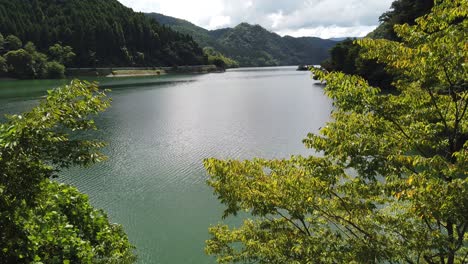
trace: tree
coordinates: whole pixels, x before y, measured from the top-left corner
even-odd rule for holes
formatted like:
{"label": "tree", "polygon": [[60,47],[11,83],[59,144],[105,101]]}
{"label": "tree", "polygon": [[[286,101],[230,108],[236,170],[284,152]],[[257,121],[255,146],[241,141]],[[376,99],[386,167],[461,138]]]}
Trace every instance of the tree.
{"label": "tree", "polygon": [[8,51],[14,51],[20,49],[21,49],[22,45],[22,41],[17,37],[13,35],[8,35],[5,40],[5,44],[4,46],[7,52]]}
{"label": "tree", "polygon": [[207,59],[208,64],[212,64],[218,67],[223,69],[230,68],[238,68],[240,64],[236,61],[230,58],[226,57],[221,53],[215,50],[214,48],[210,47],[205,47],[203,50],[205,55]]}
{"label": "tree", "polygon": [[57,43],[49,48],[49,54],[51,59],[60,63],[60,64],[67,65],[71,63],[73,59],[76,55],[73,51],[73,49],[69,46],[63,46]]}
{"label": "tree", "polygon": [[31,78],[46,78],[47,76],[47,61],[48,59],[46,55],[37,51],[35,46],[33,42],[29,42],[24,46],[24,50],[29,53],[32,59],[31,63],[33,72],[32,76],[29,77]]}
{"label": "tree", "polygon": [[34,44],[35,43],[29,42],[27,42],[24,46],[24,50],[28,52],[29,54],[33,54],[37,52],[36,47]]}
{"label": "tree", "polygon": [[86,195],[80,193],[73,187],[58,183],[51,179],[58,177],[61,170],[73,166],[87,166],[106,159],[98,150],[105,144],[89,138],[89,131],[97,128],[90,117],[104,111],[109,105],[110,101],[102,91],[94,84],[75,80],[69,85],[48,92],[48,96],[35,108],[26,114],[7,116],[7,122],[0,124],[0,217],[0,259],[6,263],[130,263],[134,261],[133,249],[121,226],[110,223],[105,213],[92,207]]}
{"label": "tree", "polygon": [[[334,46],[330,51],[331,58],[321,63],[323,67],[330,71],[341,71],[347,74],[359,75],[365,78],[371,85],[380,87],[385,90],[396,90],[392,84],[394,76],[385,71],[385,65],[372,60],[368,60],[364,59],[359,55],[362,51],[359,45],[350,39],[348,39]],[[380,19],[381,25],[367,36],[374,39],[382,38],[396,41],[399,40],[394,30],[394,25],[407,23],[411,25],[415,25],[415,19],[425,14],[429,13],[434,4],[433,0],[396,0],[392,3],[391,10],[383,14]]]}
{"label": "tree", "polygon": [[33,64],[33,59],[32,55],[22,48],[18,50],[10,51],[4,55],[6,60],[9,72],[14,76],[20,78],[32,78],[35,76],[35,72]]}
{"label": "tree", "polygon": [[407,23],[411,25],[415,23],[414,19],[428,13],[434,5],[434,0],[397,0],[392,3],[390,12],[388,11],[381,15],[379,19],[382,24],[373,32],[371,34],[373,38],[383,38],[393,40],[398,40],[398,37],[393,29],[394,25]]}
{"label": "tree", "polygon": [[4,36],[0,33],[0,54],[4,53],[3,52],[3,50],[5,42]]}
{"label": "tree", "polygon": [[8,70],[7,66],[6,61],[1,55],[0,57],[0,76],[2,76],[6,74]]}
{"label": "tree", "polygon": [[225,206],[224,217],[245,211],[255,217],[247,220],[239,227],[219,225],[210,228],[211,239],[207,241],[206,253],[217,256],[218,262],[305,263],[466,263],[468,259],[468,109],[466,29],[468,25],[468,3],[464,0],[439,1],[430,14],[417,20],[417,25],[396,25],[395,30],[402,42],[366,39],[356,42],[366,51],[362,56],[386,64],[389,71],[399,76],[394,84],[400,93],[382,94],[380,89],[369,85],[362,77],[314,70],[315,75],[326,83],[326,92],[334,101],[335,109],[332,114],[332,120],[316,135],[310,134],[304,141],[305,145],[324,155],[320,157],[295,157],[285,160],[264,160],[240,161],[208,159],[204,162],[210,177],[209,184]]}
{"label": "tree", "polygon": [[[199,58],[203,55],[202,51],[194,41],[181,34],[159,25],[155,20],[124,6],[116,0],[103,1],[99,0],[78,1],[22,0],[0,0],[0,32],[12,34],[22,39],[36,43],[39,52],[49,53],[49,47],[58,48],[60,55],[50,54],[53,60],[70,67],[87,67],[100,66],[104,67],[121,66],[129,66],[128,55],[120,50],[126,46],[130,55],[135,56],[137,51],[145,54],[145,60],[142,65],[160,66],[177,64],[179,59],[176,55],[180,52],[186,52],[182,64],[189,64],[198,65],[204,62]],[[69,56],[60,56],[71,52],[63,53],[56,43],[63,48],[71,47],[76,55],[71,62]],[[166,48],[173,48],[175,52],[169,56],[160,51]],[[181,50],[178,46],[178,42],[183,42],[188,49]],[[96,53],[91,57],[89,51]]]}
{"label": "tree", "polygon": [[61,64],[55,61],[51,61],[53,62],[47,62],[45,67],[46,69],[46,76],[47,78],[56,79],[60,79],[65,77],[65,67]]}

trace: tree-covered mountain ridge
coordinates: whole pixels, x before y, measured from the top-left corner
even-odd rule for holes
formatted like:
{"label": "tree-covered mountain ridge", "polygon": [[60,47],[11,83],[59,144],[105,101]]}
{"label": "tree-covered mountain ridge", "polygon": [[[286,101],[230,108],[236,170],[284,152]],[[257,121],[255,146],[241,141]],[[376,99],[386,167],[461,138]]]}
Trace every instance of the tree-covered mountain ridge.
{"label": "tree-covered mountain ridge", "polygon": [[314,37],[306,37],[296,38],[289,36],[282,37],[274,32],[271,32],[259,25],[253,25],[246,23],[242,23],[233,28],[226,28],[214,30],[208,30],[198,26],[188,21],[156,13],[148,13],[147,16],[153,18],[163,25],[165,25],[181,33],[189,35],[202,47],[211,47],[229,57],[238,61],[241,66],[269,66],[286,65],[309,64],[318,64],[329,56],[328,53],[329,49],[336,45],[337,41],[321,39]]}
{"label": "tree-covered mountain ridge", "polygon": [[13,35],[18,37],[25,43],[30,42],[34,43],[39,51],[43,52],[56,43],[71,46],[76,55],[70,66],[81,67],[108,66],[166,66],[203,64],[207,62],[203,51],[191,37],[180,33],[160,24],[154,20],[123,5],[118,0],[20,0],[0,0],[0,31],[4,36]]}

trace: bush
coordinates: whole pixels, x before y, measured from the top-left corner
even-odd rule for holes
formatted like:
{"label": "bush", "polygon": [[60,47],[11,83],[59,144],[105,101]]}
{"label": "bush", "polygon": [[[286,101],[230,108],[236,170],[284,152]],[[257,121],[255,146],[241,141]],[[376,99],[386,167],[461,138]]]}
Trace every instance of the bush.
{"label": "bush", "polygon": [[46,76],[47,78],[56,79],[64,78],[65,76],[65,66],[55,61],[51,61],[53,62],[47,62],[46,65]]}
{"label": "bush", "polygon": [[5,40],[2,34],[0,32],[0,55],[3,50],[4,45],[5,41]]}
{"label": "bush", "polygon": [[0,57],[0,76],[2,76],[6,74],[8,70],[7,67],[6,60],[1,55]]}
{"label": "bush", "polygon": [[22,45],[22,41],[17,37],[12,35],[10,35],[6,37],[5,42],[5,47],[7,51],[12,51],[16,50],[21,49]]}
{"label": "bush", "polygon": [[76,55],[70,46],[63,46],[58,43],[48,48],[50,49],[49,50],[49,54],[52,60],[56,61],[62,64],[66,65],[72,62],[73,59]]}
{"label": "bush", "polygon": [[5,54],[5,58],[8,69],[8,73],[9,72],[15,77],[23,79],[28,78],[32,78],[36,75],[33,66],[33,60],[32,55],[27,52],[27,51],[23,49],[18,49],[20,50],[10,51]]}

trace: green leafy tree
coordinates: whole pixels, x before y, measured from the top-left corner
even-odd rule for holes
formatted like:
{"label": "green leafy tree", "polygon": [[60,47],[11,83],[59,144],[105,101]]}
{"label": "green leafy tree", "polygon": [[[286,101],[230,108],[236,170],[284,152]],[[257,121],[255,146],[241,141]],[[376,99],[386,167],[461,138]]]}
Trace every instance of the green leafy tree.
{"label": "green leafy tree", "polygon": [[5,38],[5,42],[4,46],[7,51],[14,51],[20,49],[21,49],[22,45],[23,45],[21,40],[17,37],[13,35],[9,35]]}
{"label": "green leafy tree", "polygon": [[54,61],[50,62],[47,62],[45,66],[46,72],[46,76],[47,78],[56,79],[60,79],[65,77],[65,66],[64,66],[58,62]]}
{"label": "green leafy tree", "polygon": [[71,63],[73,59],[76,55],[73,51],[72,47],[68,46],[61,46],[63,45],[57,43],[49,48],[49,55],[52,60],[55,61],[59,62],[60,64],[67,65]]}
{"label": "green leafy tree", "polygon": [[366,50],[363,57],[387,64],[389,71],[400,77],[394,82],[399,94],[382,94],[380,89],[371,86],[361,77],[315,70],[316,77],[326,82],[326,92],[333,100],[336,108],[332,114],[332,120],[316,135],[310,134],[304,141],[306,146],[322,153],[322,157],[295,157],[285,160],[224,161],[211,159],[205,161],[205,167],[211,176],[209,183],[222,203],[226,205],[225,217],[243,212],[249,213],[255,218],[246,220],[238,227],[219,225],[210,228],[211,239],[207,241],[206,253],[217,256],[218,262],[305,263],[468,263],[468,122],[467,55],[468,1],[462,0],[439,1],[430,14],[417,20],[417,24],[396,26],[395,31],[402,42],[366,39],[357,42]]}
{"label": "green leafy tree", "polygon": [[37,52],[36,47],[33,42],[27,42],[24,46],[24,48],[23,49],[28,52],[28,53],[32,55],[33,54]]}
{"label": "green leafy tree", "polygon": [[[385,90],[396,90],[392,84],[394,76],[385,71],[385,64],[378,63],[374,60],[368,60],[363,58],[359,53],[363,52],[361,46],[356,43],[351,39],[347,39],[330,49],[330,58],[322,63],[322,66],[329,71],[341,71],[347,74],[359,75],[365,78],[371,85],[380,87]],[[378,28],[369,34],[368,37],[375,39],[383,38],[395,41],[399,39],[394,30],[394,25],[407,23],[411,25],[415,25],[415,19],[425,14],[429,13],[434,4],[434,0],[395,0],[391,6],[391,10],[383,14],[379,19],[381,23]]]}
{"label": "green leafy tree", "polygon": [[5,57],[4,59],[1,55],[0,58],[0,76],[5,76],[8,71],[7,63],[6,62]]}
{"label": "green leafy tree", "polygon": [[95,84],[73,80],[71,84],[49,92],[47,98],[31,111],[20,115],[8,116],[6,122],[0,125],[0,258],[3,263],[130,263],[134,261],[133,249],[121,226],[110,223],[105,213],[92,207],[86,195],[82,194],[73,187],[58,183],[51,179],[57,177],[62,169],[72,166],[86,166],[106,159],[98,150],[105,145],[89,138],[89,130],[95,130],[96,126],[90,117],[104,111],[109,105],[110,101],[103,92],[99,91]]}
{"label": "green leafy tree", "polygon": [[24,51],[25,49],[31,56],[32,60],[32,64],[33,74],[30,78],[46,78],[47,76],[47,62],[48,58],[45,54],[41,53],[36,50],[36,46],[32,42],[28,42],[24,47]]}
{"label": "green leafy tree", "polygon": [[399,38],[394,30],[394,25],[407,23],[411,25],[415,23],[415,19],[427,13],[431,10],[434,5],[434,0],[395,0],[391,6],[391,10],[386,12],[380,16],[379,21],[383,23],[375,30],[371,33],[369,37],[376,38],[383,38],[393,40],[399,40]]}
{"label": "green leafy tree", "polygon": [[7,64],[9,73],[15,77],[24,79],[29,78],[34,78],[35,72],[33,62],[33,56],[24,49],[20,49],[18,50],[10,51],[4,55]]}
{"label": "green leafy tree", "polygon": [[208,64],[212,64],[217,66],[218,67],[223,69],[230,68],[237,68],[239,67],[239,63],[235,60],[232,59],[225,56],[221,53],[215,50],[214,48],[210,47],[205,47],[203,50],[205,55],[207,58]]}
{"label": "green leafy tree", "polygon": [[4,53],[3,52],[3,50],[5,42],[4,36],[0,33],[0,54]]}

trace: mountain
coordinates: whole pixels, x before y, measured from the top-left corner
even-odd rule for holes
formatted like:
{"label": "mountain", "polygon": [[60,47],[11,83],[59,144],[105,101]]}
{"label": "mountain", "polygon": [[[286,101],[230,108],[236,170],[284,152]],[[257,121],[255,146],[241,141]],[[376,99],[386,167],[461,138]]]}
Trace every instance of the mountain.
{"label": "mountain", "polygon": [[227,28],[210,31],[195,25],[185,20],[166,16],[155,13],[150,13],[146,16],[153,18],[163,25],[166,25],[181,33],[191,35],[198,44],[203,47],[212,47],[227,56],[238,61],[241,66],[266,66],[287,65],[310,64],[318,64],[328,57],[328,50],[337,44],[335,41],[311,37],[295,38],[288,36],[282,37],[275,33],[269,31],[258,25],[251,25],[246,23],[242,23],[233,28]]}
{"label": "mountain", "polygon": [[162,25],[168,26],[172,29],[180,33],[191,36],[201,47],[213,47],[217,46],[215,38],[213,38],[211,34],[212,32],[201,27],[197,26],[190,22],[185,20],[172,17],[157,13],[148,13],[147,16],[154,19]]}
{"label": "mountain", "polygon": [[336,38],[330,38],[329,40],[340,42],[345,40],[348,39],[359,39],[363,37],[338,37]]}
{"label": "mountain", "polygon": [[71,65],[80,67],[95,66],[159,66],[204,64],[206,60],[203,51],[191,37],[177,32],[160,24],[141,13],[137,13],[121,4],[116,0],[0,0],[0,32],[5,36],[12,34],[18,37],[25,43],[29,41],[34,42],[40,51],[47,51],[49,47],[56,43],[71,46],[77,55]]}

